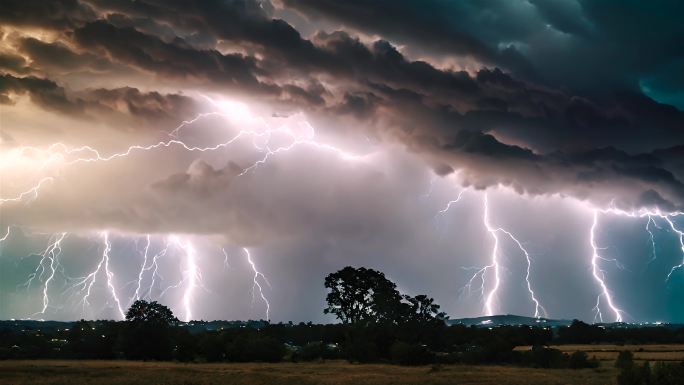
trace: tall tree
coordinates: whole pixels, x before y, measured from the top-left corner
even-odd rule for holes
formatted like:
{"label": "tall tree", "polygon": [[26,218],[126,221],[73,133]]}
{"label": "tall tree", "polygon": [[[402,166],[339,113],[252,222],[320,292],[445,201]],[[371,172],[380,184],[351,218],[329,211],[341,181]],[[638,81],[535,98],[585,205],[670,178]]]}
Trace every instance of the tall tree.
{"label": "tall tree", "polygon": [[155,301],[150,302],[143,300],[136,300],[130,307],[126,313],[126,321],[135,322],[141,322],[156,323],[170,325],[176,324],[178,320],[167,306],[160,304]]}
{"label": "tall tree", "polygon": [[326,298],[328,306],[324,311],[325,314],[333,314],[344,323],[350,323],[354,324],[384,321],[395,321],[401,306],[401,297],[394,283],[387,279],[383,273],[375,270],[362,267],[358,268],[348,266],[338,271],[330,274],[325,279],[325,287],[330,290]]}
{"label": "tall tree", "polygon": [[137,300],[131,305],[126,314],[126,323],[123,333],[123,346],[126,357],[130,359],[157,359],[162,360],[171,358],[173,349],[172,342],[172,326],[176,325],[178,321],[169,308],[154,301],[150,302],[142,300]]}

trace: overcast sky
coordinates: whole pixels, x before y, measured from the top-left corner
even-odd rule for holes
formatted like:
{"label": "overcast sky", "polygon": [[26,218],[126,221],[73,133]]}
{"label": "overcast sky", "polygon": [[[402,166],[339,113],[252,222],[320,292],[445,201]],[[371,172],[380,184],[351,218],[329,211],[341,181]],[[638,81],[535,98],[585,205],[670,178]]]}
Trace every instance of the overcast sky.
{"label": "overcast sky", "polygon": [[678,215],[684,208],[684,25],[680,20],[684,5],[674,1],[639,2],[578,0],[405,1],[401,0],[223,0],[195,2],[151,0],[71,0],[35,2],[9,0],[0,6],[0,318],[60,319],[117,318],[138,297],[168,304],[180,319],[259,319],[332,322],[324,313],[324,276],[350,264],[383,270],[403,293],[431,295],[452,318],[508,313],[601,321],[684,321],[684,215]]}

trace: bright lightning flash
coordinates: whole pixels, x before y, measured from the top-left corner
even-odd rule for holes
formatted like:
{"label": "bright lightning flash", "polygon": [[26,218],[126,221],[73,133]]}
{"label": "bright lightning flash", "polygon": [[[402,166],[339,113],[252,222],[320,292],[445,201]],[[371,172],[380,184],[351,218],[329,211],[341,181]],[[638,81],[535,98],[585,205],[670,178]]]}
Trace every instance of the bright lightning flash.
{"label": "bright lightning flash", "polygon": [[255,264],[252,259],[249,251],[247,248],[243,248],[248,262],[250,265],[254,274],[253,278],[252,297],[254,298],[255,289],[258,289],[259,294],[262,300],[266,306],[266,320],[269,321],[270,319],[270,304],[268,300],[264,294],[262,285],[259,281],[260,277],[270,288],[270,284],[268,280],[262,273],[258,271]]}
{"label": "bright lightning flash", "polygon": [[102,232],[103,248],[102,256],[98,264],[94,270],[86,276],[78,279],[73,288],[77,289],[79,293],[86,292],[82,299],[82,303],[85,311],[85,306],[90,304],[88,300],[92,293],[92,289],[101,271],[103,271],[106,279],[106,285],[116,306],[116,309],[121,318],[124,319],[125,315],[118,297],[113,280],[114,275],[110,269],[109,264],[111,248],[112,248],[108,232]]}
{"label": "bright lightning flash", "polygon": [[[0,166],[14,164],[16,160],[40,161],[36,169],[46,175],[37,180],[33,186],[11,197],[0,197],[0,204],[29,203],[37,199],[47,184],[56,182],[58,168],[84,163],[107,162],[128,157],[134,153],[164,150],[174,147],[190,152],[209,152],[227,149],[242,139],[251,139],[251,145],[261,156],[243,168],[240,177],[267,163],[277,155],[301,147],[310,147],[337,155],[341,160],[354,161],[366,159],[369,155],[352,154],[332,145],[316,141],[314,128],[305,121],[299,121],[294,124],[288,120],[285,124],[273,126],[263,118],[255,116],[245,104],[215,99],[202,95],[217,110],[198,114],[193,118],[182,123],[168,133],[169,139],[149,144],[134,144],[119,152],[104,154],[99,150],[88,145],[73,147],[58,142],[44,148],[26,146],[13,148],[0,154]],[[143,260],[137,276],[135,290],[129,302],[145,297],[151,298],[154,287],[162,278],[158,271],[160,261],[167,253],[171,243],[185,252],[185,263],[182,282],[161,291],[160,298],[170,289],[186,284],[182,301],[186,320],[192,319],[192,305],[195,289],[201,276],[197,265],[195,247],[188,241],[182,241],[174,236],[169,237],[164,248],[152,256],[150,235],[146,235],[146,247],[142,253]],[[102,255],[95,269],[83,277],[70,279],[73,284],[68,290],[73,290],[75,295],[82,295],[81,302],[84,309],[90,305],[92,290],[101,274],[106,278],[106,286],[119,314],[123,318],[124,314],[114,281],[114,275],[109,266],[111,246],[108,232],[102,232],[103,246]],[[257,128],[242,129],[225,141],[204,146],[188,145],[181,137],[182,130],[210,116],[217,116],[233,122],[238,127],[248,126]],[[49,305],[48,287],[54,276],[58,256],[61,251],[60,243],[67,233],[63,233],[41,254],[41,261],[35,273],[28,277],[27,287],[37,275],[44,284],[43,314]],[[266,318],[270,319],[270,304],[263,292],[262,282],[270,286],[265,276],[258,271],[247,249],[244,248],[248,261],[254,274],[252,291],[258,290],[261,298],[266,305]],[[150,282],[147,288],[142,284],[149,271]],[[5,241],[9,235],[9,229],[0,242]],[[224,249],[225,263],[228,267],[228,258]],[[45,273],[49,278],[43,280]]]}
{"label": "bright lightning flash", "polygon": [[[537,318],[548,315],[545,309],[537,298],[532,286],[531,279],[532,260],[528,251],[518,239],[514,236],[512,232],[500,227],[493,227],[490,222],[489,203],[488,195],[485,191],[484,198],[483,223],[487,231],[492,237],[494,241],[489,264],[481,268],[474,268],[475,272],[471,277],[464,288],[470,291],[475,281],[479,280],[480,284],[479,291],[484,298],[485,315],[489,316],[494,315],[494,311],[496,296],[501,283],[500,274],[499,252],[500,244],[499,233],[504,234],[510,238],[520,250],[524,256],[527,264],[525,278],[527,289],[531,301],[534,305],[534,316]],[[494,274],[494,284],[486,296],[484,294],[490,269]],[[450,209],[451,205],[460,201],[462,192],[455,200],[450,201],[448,205],[438,213],[442,214],[445,213]]]}
{"label": "bright lightning flash", "polygon": [[595,236],[596,228],[598,224],[598,210],[594,210],[593,216],[593,220],[590,232],[590,243],[592,250],[591,264],[592,266],[592,274],[601,289],[601,293],[597,297],[597,301],[594,309],[596,313],[596,317],[603,323],[603,317],[600,308],[600,301],[601,297],[604,297],[608,306],[612,311],[614,313],[616,322],[622,322],[622,310],[615,306],[612,296],[605,283],[605,272],[598,267],[599,260],[603,259],[599,254],[599,249],[596,243]]}

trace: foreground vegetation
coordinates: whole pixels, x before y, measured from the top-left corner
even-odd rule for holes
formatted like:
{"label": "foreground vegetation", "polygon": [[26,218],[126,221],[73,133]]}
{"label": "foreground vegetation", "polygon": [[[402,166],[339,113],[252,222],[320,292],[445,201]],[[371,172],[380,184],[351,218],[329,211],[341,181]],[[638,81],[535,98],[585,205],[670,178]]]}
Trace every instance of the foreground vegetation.
{"label": "foreground vegetation", "polygon": [[[180,323],[165,305],[141,300],[135,301],[127,312],[125,321],[79,321],[69,328],[42,330],[35,328],[0,328],[0,360],[0,384],[112,383],[201,384],[225,383],[246,384],[277,383],[382,384],[445,383],[512,384],[557,384],[684,385],[684,366],[678,362],[652,364],[646,361],[677,361],[682,359],[683,348],[670,345],[655,352],[632,344],[632,352],[623,344],[684,342],[684,330],[665,327],[604,327],[575,321],[569,327],[551,328],[540,326],[467,327],[463,325],[449,326],[439,306],[427,295],[403,296],[382,273],[369,269],[347,267],[326,277],[325,286],[328,290],[326,313],[335,314],[341,324],[325,325],[257,322],[228,324],[217,329],[202,328],[203,322]],[[612,343],[600,349],[596,343]],[[124,360],[159,361],[153,363]],[[56,361],[37,361],[49,358]]]}
{"label": "foreground vegetation", "polygon": [[561,385],[602,385],[614,383],[617,371],[610,365],[596,369],[568,370],[550,370],[501,366],[484,366],[454,365],[407,367],[379,364],[351,364],[344,361],[333,361],[306,363],[246,363],[190,364],[162,362],[110,361],[0,361],[0,384],[24,385],[83,384],[112,385],[126,384],[137,385],[211,385],[215,384],[274,385],[304,385],[308,384],[355,385],[463,384],[496,385],[502,384],[521,385]]}

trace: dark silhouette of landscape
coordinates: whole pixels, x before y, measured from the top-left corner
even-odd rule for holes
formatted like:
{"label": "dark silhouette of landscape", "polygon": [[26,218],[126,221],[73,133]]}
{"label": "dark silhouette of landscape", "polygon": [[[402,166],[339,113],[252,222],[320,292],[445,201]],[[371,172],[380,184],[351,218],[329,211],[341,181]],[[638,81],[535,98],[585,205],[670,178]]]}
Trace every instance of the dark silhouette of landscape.
{"label": "dark silhouette of landscape", "polygon": [[[426,295],[409,296],[399,292],[394,284],[381,272],[365,268],[346,267],[325,277],[327,307],[322,311],[336,316],[340,322],[335,324],[289,323],[274,324],[264,321],[202,321],[180,322],[168,307],[156,302],[136,300],[126,313],[126,321],[85,321],[69,322],[5,321],[0,324],[0,359],[5,360],[143,360],[206,363],[229,362],[260,362],[265,363],[343,360],[353,363],[380,363],[407,366],[431,365],[435,369],[448,364],[499,365],[548,369],[567,369],[600,368],[600,360],[581,350],[563,352],[558,346],[580,344],[684,344],[684,328],[674,325],[639,326],[624,324],[591,325],[577,320],[571,322],[513,316],[501,316],[449,321],[434,300]],[[651,365],[648,361],[635,365],[631,351],[620,352],[615,365],[619,371],[618,384],[675,384],[684,380],[684,367],[681,363]]]}

